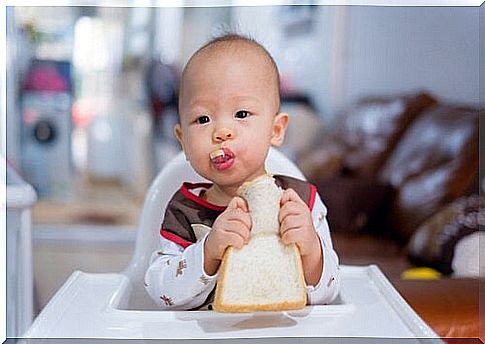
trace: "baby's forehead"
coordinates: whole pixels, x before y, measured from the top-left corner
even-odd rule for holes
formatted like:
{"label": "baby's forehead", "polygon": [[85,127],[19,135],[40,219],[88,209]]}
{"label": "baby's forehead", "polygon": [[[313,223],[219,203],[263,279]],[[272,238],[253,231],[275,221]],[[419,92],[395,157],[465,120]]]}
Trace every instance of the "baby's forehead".
{"label": "baby's forehead", "polygon": [[226,41],[216,42],[201,49],[194,54],[187,64],[184,70],[184,75],[190,69],[197,70],[198,68],[202,68],[208,63],[214,64],[221,60],[231,61],[246,60],[250,58],[253,63],[260,64],[260,66],[276,76],[278,75],[277,69],[268,53],[261,47],[254,43],[243,40],[235,40],[231,41]]}

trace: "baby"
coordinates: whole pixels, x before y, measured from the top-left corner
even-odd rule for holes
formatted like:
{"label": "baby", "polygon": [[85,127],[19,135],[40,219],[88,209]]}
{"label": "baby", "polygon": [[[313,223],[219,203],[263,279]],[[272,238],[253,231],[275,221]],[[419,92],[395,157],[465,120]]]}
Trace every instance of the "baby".
{"label": "baby", "polygon": [[[239,248],[248,243],[251,233],[251,220],[246,202],[236,195],[238,188],[244,183],[266,173],[265,162],[270,146],[279,146],[283,143],[289,115],[280,111],[279,73],[275,62],[266,49],[254,40],[238,35],[226,35],[212,40],[193,54],[183,71],[179,96],[180,123],[175,126],[175,135],[180,142],[188,160],[196,172],[213,183],[184,183],[168,204],[161,228],[161,248],[154,253],[145,277],[146,290],[160,307],[167,310],[186,310],[211,308],[219,268],[225,249],[229,246]],[[326,209],[312,184],[286,176],[274,176],[277,184],[284,189],[279,216],[281,240],[286,244],[295,243],[301,254],[309,304],[323,304],[331,302],[337,296],[339,289],[338,257],[333,249],[326,217]]]}

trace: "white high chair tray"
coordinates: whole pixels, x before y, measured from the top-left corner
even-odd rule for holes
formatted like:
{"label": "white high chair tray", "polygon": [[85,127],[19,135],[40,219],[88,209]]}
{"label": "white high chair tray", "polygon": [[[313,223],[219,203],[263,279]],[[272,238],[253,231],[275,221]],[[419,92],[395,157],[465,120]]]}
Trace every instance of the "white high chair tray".
{"label": "white high chair tray", "polygon": [[[79,338],[140,338],[187,339],[242,338],[313,337],[366,337],[411,338],[407,343],[441,342],[433,331],[409,306],[375,265],[361,267],[355,266],[341,266],[342,283],[340,297],[336,305],[308,306],[301,310],[288,312],[267,312],[235,314],[226,314],[209,311],[143,311],[122,309],[126,303],[129,282],[126,276],[119,274],[91,274],[75,272],[39,315],[25,336],[31,338],[56,338],[60,337]],[[107,302],[100,304],[92,296],[102,294]]]}

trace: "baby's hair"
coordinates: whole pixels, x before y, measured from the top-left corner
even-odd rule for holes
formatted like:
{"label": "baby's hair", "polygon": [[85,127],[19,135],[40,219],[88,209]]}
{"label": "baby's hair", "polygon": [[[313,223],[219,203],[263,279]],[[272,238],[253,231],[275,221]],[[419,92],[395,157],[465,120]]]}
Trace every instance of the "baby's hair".
{"label": "baby's hair", "polygon": [[213,38],[197,50],[191,57],[187,63],[184,69],[182,76],[182,81],[186,70],[189,65],[194,58],[201,53],[208,50],[221,44],[228,44],[241,42],[249,44],[255,47],[262,52],[265,57],[267,58],[271,65],[275,74],[277,86],[278,98],[280,94],[280,78],[279,71],[277,65],[275,61],[267,49],[255,39],[251,37],[244,35],[236,33],[226,33],[219,36]]}
{"label": "baby's hair", "polygon": [[227,33],[220,36],[216,36],[196,51],[195,55],[202,51],[211,47],[216,46],[221,43],[242,42],[248,43],[256,47],[263,52],[266,57],[268,58],[273,68],[276,75],[278,84],[278,89],[280,84],[279,71],[276,63],[274,59],[267,49],[255,39],[249,36],[244,35],[235,33]]}

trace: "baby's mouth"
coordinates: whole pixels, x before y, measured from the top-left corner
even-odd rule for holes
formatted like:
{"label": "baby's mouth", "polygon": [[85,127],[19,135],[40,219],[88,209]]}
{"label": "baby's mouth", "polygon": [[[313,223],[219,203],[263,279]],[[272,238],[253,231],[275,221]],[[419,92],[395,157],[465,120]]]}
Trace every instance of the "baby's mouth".
{"label": "baby's mouth", "polygon": [[224,147],[225,148],[218,149],[210,153],[210,159],[212,164],[217,170],[221,171],[225,170],[229,168],[233,165],[235,158],[235,156],[233,152],[228,148]]}

